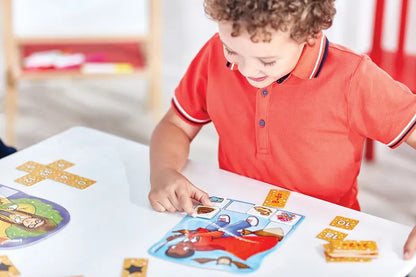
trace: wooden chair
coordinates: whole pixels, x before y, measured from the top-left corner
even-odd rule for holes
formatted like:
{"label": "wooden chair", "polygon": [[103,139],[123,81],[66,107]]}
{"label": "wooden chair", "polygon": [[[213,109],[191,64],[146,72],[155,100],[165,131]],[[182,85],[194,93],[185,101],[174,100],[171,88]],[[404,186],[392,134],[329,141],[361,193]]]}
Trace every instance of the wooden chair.
{"label": "wooden chair", "polygon": [[[399,34],[397,40],[398,43],[396,51],[388,51],[383,49],[382,46],[383,29],[385,5],[385,0],[377,0],[376,5],[374,25],[373,33],[372,48],[369,55],[375,63],[386,71],[395,79],[405,84],[411,89],[413,93],[416,93],[416,78],[413,76],[416,69],[416,56],[408,55],[405,51],[405,43],[407,27],[409,2],[408,0],[401,0],[401,6],[399,30]],[[374,149],[374,142],[370,139],[366,140],[365,152],[364,156],[367,161],[373,161],[375,156]]]}
{"label": "wooden chair", "polygon": [[[160,58],[161,46],[161,24],[160,15],[161,5],[160,0],[149,0],[149,30],[147,34],[139,36],[74,37],[17,37],[13,31],[12,20],[13,0],[1,0],[2,8],[3,43],[4,53],[5,87],[5,104],[6,142],[11,145],[15,145],[15,124],[17,112],[17,102],[18,98],[17,83],[22,80],[41,80],[63,78],[98,78],[119,77],[128,75],[149,79],[149,90],[147,107],[158,116],[161,112],[161,62]],[[60,70],[25,70],[22,66],[22,59],[27,53],[51,49],[51,47],[61,47],[73,49],[81,52],[95,49],[114,52],[106,54],[114,60],[108,62],[117,63],[117,53],[130,53],[131,57],[124,56],[122,62],[129,62],[134,67],[124,74],[114,72],[106,73],[83,73],[80,68]],[[119,47],[125,50],[121,51],[114,51]]]}

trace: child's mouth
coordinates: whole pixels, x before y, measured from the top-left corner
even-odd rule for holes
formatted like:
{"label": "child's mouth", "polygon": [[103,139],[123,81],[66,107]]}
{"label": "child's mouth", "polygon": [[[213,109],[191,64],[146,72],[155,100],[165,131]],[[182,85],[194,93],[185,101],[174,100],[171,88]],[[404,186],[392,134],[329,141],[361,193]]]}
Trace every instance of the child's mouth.
{"label": "child's mouth", "polygon": [[265,80],[266,78],[267,80],[267,76],[262,76],[264,77],[253,78],[255,77],[248,77],[246,78],[256,82],[261,82]]}

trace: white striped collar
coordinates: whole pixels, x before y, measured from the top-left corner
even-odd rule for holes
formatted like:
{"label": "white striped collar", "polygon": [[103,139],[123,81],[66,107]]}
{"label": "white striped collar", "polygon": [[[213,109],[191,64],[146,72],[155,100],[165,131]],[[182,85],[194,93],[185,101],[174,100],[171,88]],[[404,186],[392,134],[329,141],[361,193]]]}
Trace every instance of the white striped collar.
{"label": "white striped collar", "polygon": [[305,79],[310,79],[318,77],[319,74],[325,61],[328,50],[329,41],[327,39],[325,35],[321,32],[316,39],[316,43],[312,46],[306,45],[298,62],[296,66],[292,72],[292,74],[300,78]]}

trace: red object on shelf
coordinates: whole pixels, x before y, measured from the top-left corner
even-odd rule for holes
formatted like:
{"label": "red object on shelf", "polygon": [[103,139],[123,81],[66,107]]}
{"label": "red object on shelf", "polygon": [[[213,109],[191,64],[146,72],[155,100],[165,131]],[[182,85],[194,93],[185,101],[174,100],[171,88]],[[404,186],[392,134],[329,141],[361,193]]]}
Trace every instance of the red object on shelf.
{"label": "red object on shelf", "polygon": [[[405,53],[404,49],[407,26],[408,10],[409,5],[408,0],[401,0],[401,8],[398,40],[397,49],[395,52],[383,50],[382,47],[381,42],[383,35],[383,28],[385,4],[385,0],[377,0],[376,3],[372,48],[369,55],[375,63],[392,76],[396,80],[408,86],[413,93],[416,93],[416,79],[414,75],[416,67],[416,55],[410,55]],[[367,161],[374,161],[374,142],[370,139],[366,139],[365,154],[364,156]]]}
{"label": "red object on shelf", "polygon": [[[57,44],[28,44],[20,45],[21,54],[23,58],[25,58],[35,53],[52,50],[59,50],[68,53],[83,53],[86,58],[86,62],[120,63],[129,63],[136,69],[142,69],[145,65],[145,61],[140,43],[70,43],[61,44],[55,43]],[[34,70],[23,68],[24,72],[33,72]],[[54,68],[39,69],[44,71],[51,70],[57,70]],[[73,68],[67,69],[59,69],[59,71],[74,70]]]}

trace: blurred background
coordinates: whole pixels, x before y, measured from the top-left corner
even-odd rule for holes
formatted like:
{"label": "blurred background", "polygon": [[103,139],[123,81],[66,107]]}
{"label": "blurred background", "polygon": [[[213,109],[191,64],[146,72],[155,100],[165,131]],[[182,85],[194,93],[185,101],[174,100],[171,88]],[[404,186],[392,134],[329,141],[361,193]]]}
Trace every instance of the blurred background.
{"label": "blurred background", "polygon": [[[142,36],[153,40],[148,52],[147,62],[151,59],[160,63],[160,97],[153,102],[153,107],[148,106],[151,87],[148,75],[123,74],[113,68],[99,67],[98,70],[109,70],[119,76],[102,75],[97,78],[60,78],[52,76],[35,81],[29,78],[16,81],[16,116],[13,128],[15,146],[20,150],[74,126],[87,126],[148,145],[150,134],[163,113],[167,111],[174,90],[191,60],[200,48],[216,31],[216,24],[207,19],[203,11],[203,0],[167,0],[153,1],[154,5],[160,4],[158,12],[152,15],[150,0],[12,0],[12,12],[10,16],[13,34],[18,37],[129,37]],[[374,53],[375,42],[385,52],[401,52],[404,61],[414,61],[416,53],[416,1],[385,0],[382,8],[381,35],[375,30],[376,10],[380,8],[376,0],[336,0],[337,12],[333,26],[325,32],[330,41],[342,44],[360,53]],[[364,162],[359,178],[360,186],[359,198],[364,212],[412,226],[416,224],[416,152],[405,144],[394,150],[376,143],[373,148],[375,155],[372,162]],[[191,159],[201,161],[211,166],[217,166],[216,152],[218,141],[215,130],[212,125],[205,126],[192,144]],[[0,87],[0,137],[6,138],[6,64],[10,59],[6,35],[7,23],[2,13],[3,35],[0,39]],[[416,73],[416,64],[406,64],[406,72],[413,77]],[[406,5],[407,17],[403,20],[402,2]],[[9,0],[2,0],[0,8],[3,12]],[[406,28],[403,34],[400,23],[404,21]],[[415,270],[411,276],[416,276]]]}

